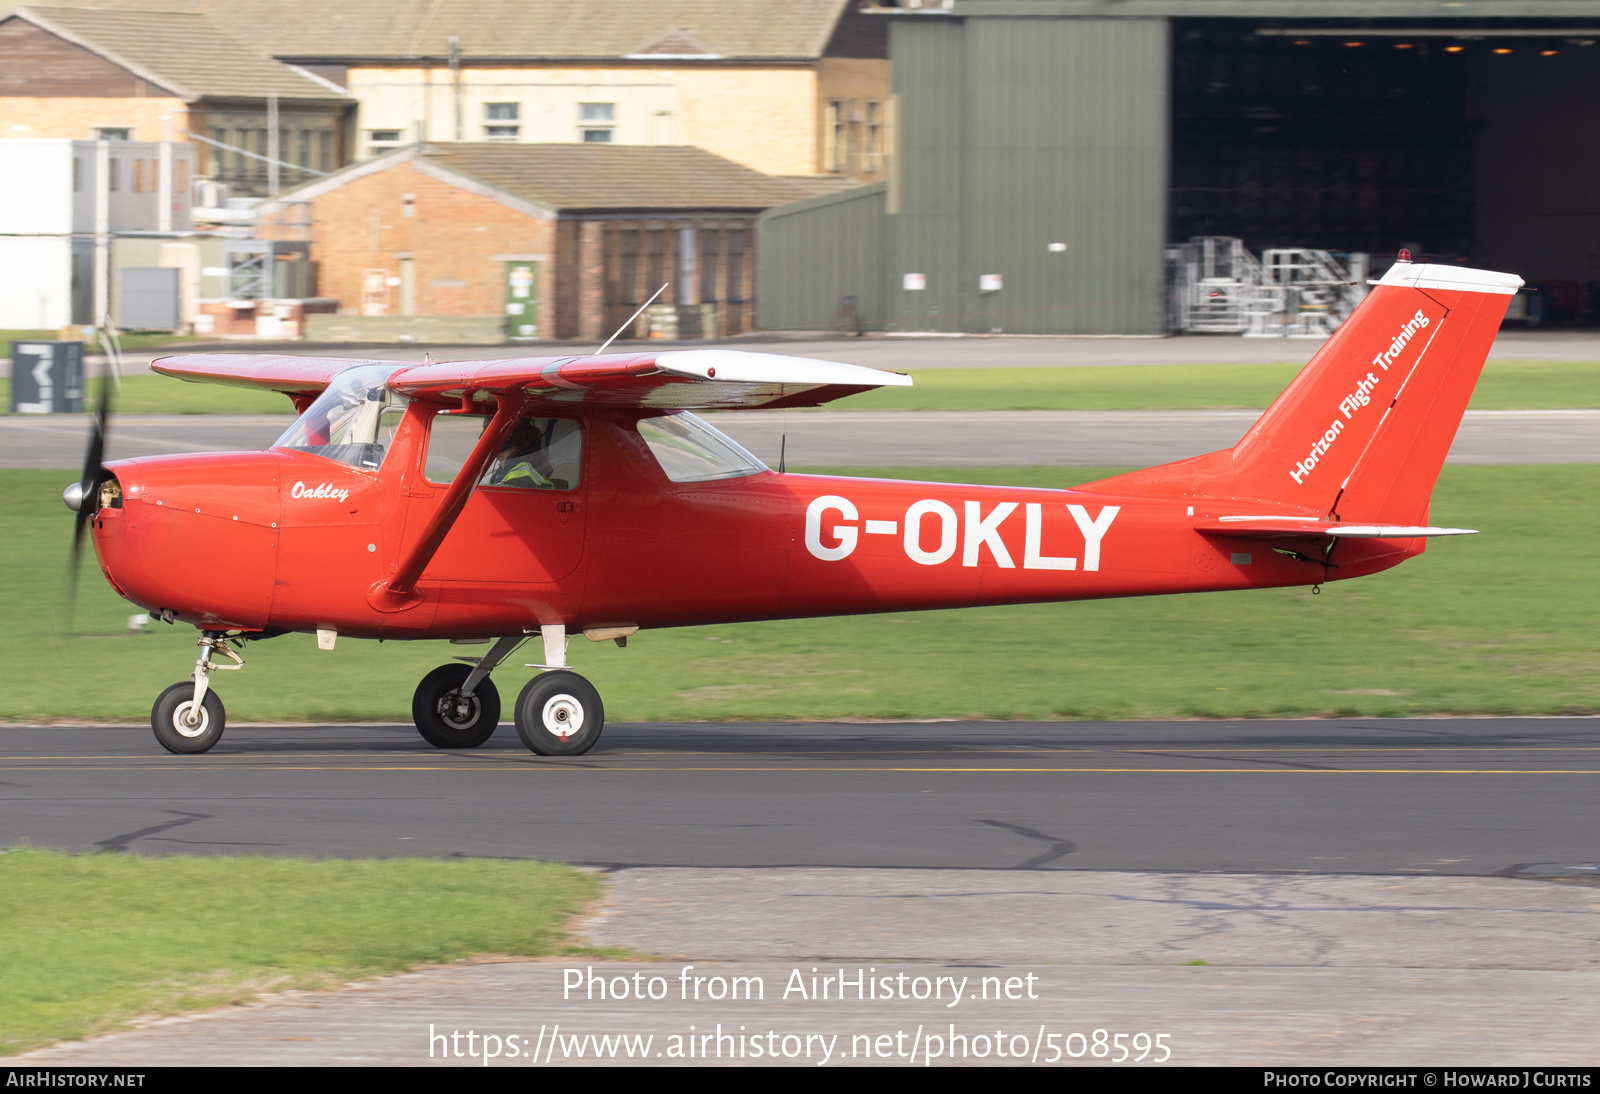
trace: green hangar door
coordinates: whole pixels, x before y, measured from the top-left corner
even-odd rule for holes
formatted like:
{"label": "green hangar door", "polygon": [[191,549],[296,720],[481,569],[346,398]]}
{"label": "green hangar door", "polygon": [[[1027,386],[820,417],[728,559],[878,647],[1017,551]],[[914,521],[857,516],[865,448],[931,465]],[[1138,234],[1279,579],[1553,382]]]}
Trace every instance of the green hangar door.
{"label": "green hangar door", "polygon": [[539,334],[537,325],[538,301],[538,262],[517,260],[505,262],[505,309],[508,335],[513,338],[537,338]]}

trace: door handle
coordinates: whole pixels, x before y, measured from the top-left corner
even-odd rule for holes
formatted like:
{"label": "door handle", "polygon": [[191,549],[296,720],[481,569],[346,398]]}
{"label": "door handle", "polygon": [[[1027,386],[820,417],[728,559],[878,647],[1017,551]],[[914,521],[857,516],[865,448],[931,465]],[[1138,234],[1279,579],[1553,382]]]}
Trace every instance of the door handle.
{"label": "door handle", "polygon": [[556,503],[556,511],[562,513],[570,513],[576,511],[576,503],[572,501],[560,501]]}

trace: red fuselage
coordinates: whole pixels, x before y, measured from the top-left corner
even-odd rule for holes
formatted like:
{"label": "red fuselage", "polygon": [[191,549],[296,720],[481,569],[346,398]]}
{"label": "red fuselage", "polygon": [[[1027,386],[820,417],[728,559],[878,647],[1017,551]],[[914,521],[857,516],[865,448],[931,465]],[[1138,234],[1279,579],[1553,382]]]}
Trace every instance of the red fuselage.
{"label": "red fuselage", "polygon": [[575,489],[553,492],[479,486],[415,586],[421,601],[400,607],[375,594],[440,505],[446,489],[421,473],[432,408],[413,402],[376,472],[292,450],[136,459],[108,465],[122,487],[121,504],[96,513],[93,532],[103,571],[119,593],[149,611],[164,610],[207,630],[331,630],[360,638],[434,638],[505,635],[559,622],[568,628],[649,627],[1310,584],[1373,573],[1421,552],[1423,539],[1370,539],[1339,544],[1337,566],[1275,550],[1264,540],[1201,534],[1195,526],[1236,511],[1317,517],[1309,510],[1190,496],[1143,496],[771,473],[699,482],[671,482],[635,428],[637,412],[592,410],[562,414],[583,424],[583,474]]}

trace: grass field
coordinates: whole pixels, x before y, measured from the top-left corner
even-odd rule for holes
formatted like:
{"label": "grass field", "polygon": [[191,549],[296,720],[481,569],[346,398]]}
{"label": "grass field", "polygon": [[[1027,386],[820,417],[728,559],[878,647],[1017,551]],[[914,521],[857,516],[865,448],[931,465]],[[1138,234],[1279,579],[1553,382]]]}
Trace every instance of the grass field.
{"label": "grass field", "polygon": [[[911,370],[915,382],[912,388],[880,388],[832,404],[840,409],[921,409],[925,410],[1265,408],[1299,372],[1301,365],[1281,364],[1227,364]],[[1600,408],[1600,362],[1507,361],[1487,362],[1470,406],[1477,409]]]}
{"label": "grass field", "polygon": [[[180,346],[205,339],[191,335],[181,336],[166,332],[122,333],[119,337],[119,344],[123,352],[169,346]],[[0,356],[9,356],[11,341],[56,341],[57,331],[0,329]],[[97,354],[102,352],[98,342],[88,343],[87,353]]]}
{"label": "grass field", "polygon": [[16,849],[0,855],[0,1055],[107,1031],[135,1017],[183,1013],[250,999],[261,991],[316,987],[489,953],[530,956],[564,952],[566,920],[600,892],[597,879],[568,867],[530,862],[407,859],[332,861],[279,858],[80,856]]}
{"label": "grass field", "polygon": [[[1481,536],[1435,541],[1425,555],[1385,574],[1326,586],[1323,595],[1290,589],[749,624],[640,633],[627,649],[575,640],[571,661],[599,687],[612,721],[965,717],[1018,718],[1250,717],[1324,714],[1571,713],[1600,711],[1600,593],[1587,568],[1600,534],[1600,466],[1446,467],[1434,498],[1434,522],[1483,529]],[[0,570],[9,627],[0,635],[0,720],[145,720],[156,693],[186,676],[194,656],[194,630],[160,625],[130,636],[124,625],[133,608],[113,595],[89,561],[70,638],[57,609],[72,520],[59,501],[62,472],[0,471]],[[289,635],[247,648],[248,668],[215,680],[231,720],[409,720],[410,696],[422,673],[467,650],[440,642],[340,642],[334,652],[318,652],[310,635]],[[1104,475],[1107,469],[857,469],[909,478],[1062,486]],[[495,675],[507,703],[529,674],[517,667]]]}

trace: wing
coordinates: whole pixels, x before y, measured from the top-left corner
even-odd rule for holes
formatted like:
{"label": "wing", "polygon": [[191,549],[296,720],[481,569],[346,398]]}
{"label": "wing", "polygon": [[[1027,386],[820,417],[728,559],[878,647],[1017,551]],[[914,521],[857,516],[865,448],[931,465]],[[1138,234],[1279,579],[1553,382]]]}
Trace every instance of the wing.
{"label": "wing", "polygon": [[882,386],[911,386],[910,376],[861,366],[792,356],[731,350],[682,350],[647,353],[442,362],[410,366],[373,360],[240,354],[183,355],[158,359],[151,366],[155,372],[191,381],[280,390],[295,400],[297,405],[321,392],[338,372],[357,365],[394,364],[397,370],[389,379],[391,389],[415,398],[453,402],[480,392],[488,394],[523,388],[539,403],[588,405],[625,408],[698,409],[809,407]]}
{"label": "wing", "polygon": [[882,386],[911,386],[910,376],[861,366],[792,356],[731,350],[682,350],[643,354],[541,358],[425,364],[396,373],[388,383],[392,389],[418,398],[455,401],[476,392],[494,393],[522,387],[540,403],[630,408],[713,409],[809,407]]}
{"label": "wing", "polygon": [[1478,534],[1476,530],[1444,527],[1365,524],[1355,522],[1345,523],[1314,518],[1263,516],[1224,516],[1195,527],[1201,534],[1249,538],[1320,537],[1348,538],[1387,538],[1394,539]]}
{"label": "wing", "polygon": [[193,354],[159,358],[151,363],[151,371],[193,382],[212,383],[278,391],[294,398],[318,395],[337,374],[351,367],[385,363],[380,361],[346,358],[330,358],[256,354]]}

